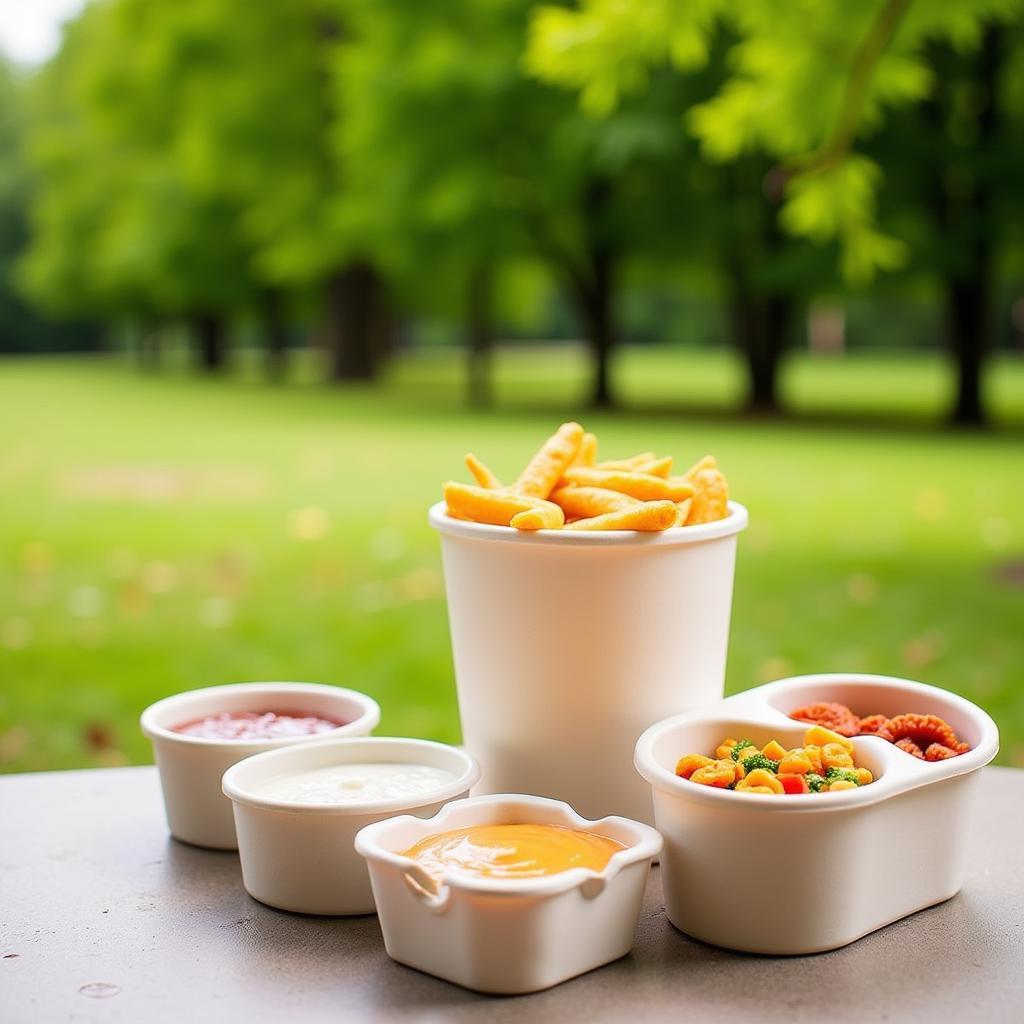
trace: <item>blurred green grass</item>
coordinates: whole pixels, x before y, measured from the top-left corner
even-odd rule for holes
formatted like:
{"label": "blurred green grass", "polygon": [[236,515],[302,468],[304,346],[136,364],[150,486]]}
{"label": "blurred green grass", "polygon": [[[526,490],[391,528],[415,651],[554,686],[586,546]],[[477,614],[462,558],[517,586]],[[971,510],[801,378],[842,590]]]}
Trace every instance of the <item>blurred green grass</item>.
{"label": "blurred green grass", "polygon": [[[1007,430],[964,435],[925,426],[948,403],[951,375],[937,358],[794,359],[783,384],[789,403],[808,415],[869,413],[907,420],[904,425],[747,421],[723,412],[741,391],[742,371],[730,354],[629,350],[616,368],[622,398],[645,406],[618,415],[587,415],[579,406],[587,369],[578,350],[509,349],[496,360],[497,411],[472,413],[461,404],[461,363],[446,351],[401,357],[380,387],[317,388],[301,368],[289,386],[265,385],[252,365],[225,381],[200,380],[179,371],[146,376],[117,360],[7,360],[0,371],[0,770],[28,770],[148,761],[150,753],[135,724],[141,707],[162,695],[193,687],[249,679],[306,679],[346,684],[372,693],[385,709],[381,732],[456,740],[458,731],[438,548],[424,517],[444,478],[465,476],[461,459],[468,447],[510,476],[561,418],[576,415],[599,433],[606,456],[652,447],[685,461],[715,451],[752,519],[741,539],[728,674],[730,692],[792,672],[854,670],[909,675],[961,692],[989,709],[1002,729],[1001,762],[1024,765],[1024,458],[1024,364],[1006,358],[992,370],[991,405]],[[681,416],[665,407],[688,402],[705,412]]]}

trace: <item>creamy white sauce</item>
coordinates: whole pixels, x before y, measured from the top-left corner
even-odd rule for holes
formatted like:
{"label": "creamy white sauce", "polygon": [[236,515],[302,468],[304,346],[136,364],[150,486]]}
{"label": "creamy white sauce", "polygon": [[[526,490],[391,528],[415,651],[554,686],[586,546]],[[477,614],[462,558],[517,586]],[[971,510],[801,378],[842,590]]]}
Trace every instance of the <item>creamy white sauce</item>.
{"label": "creamy white sauce", "polygon": [[329,766],[278,776],[261,785],[258,790],[266,798],[291,802],[313,804],[351,804],[418,796],[447,786],[458,778],[454,773],[425,765],[409,763],[354,763]]}

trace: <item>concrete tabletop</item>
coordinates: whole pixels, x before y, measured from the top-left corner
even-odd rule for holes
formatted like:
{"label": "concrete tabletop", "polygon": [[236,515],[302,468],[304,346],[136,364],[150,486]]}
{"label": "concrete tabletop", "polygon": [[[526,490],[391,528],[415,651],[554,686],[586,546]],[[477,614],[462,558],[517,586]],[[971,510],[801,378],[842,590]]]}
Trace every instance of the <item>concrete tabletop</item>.
{"label": "concrete tabletop", "polygon": [[288,914],[261,906],[242,890],[237,855],[190,848],[168,838],[155,768],[131,768],[0,777],[0,1023],[13,1024],[59,1021],[152,1023],[219,1021],[486,1021],[691,1021],[824,1022],[907,1021],[1024,1021],[1024,772],[986,768],[972,841],[973,854],[964,890],[955,899],[883,929],[841,950],[809,957],[775,958],[735,954],[697,943],[673,929],[664,914],[657,868],[652,876],[633,954],[611,965],[537,995],[509,998],[483,997],[393,963],[385,954],[375,916],[327,919]]}

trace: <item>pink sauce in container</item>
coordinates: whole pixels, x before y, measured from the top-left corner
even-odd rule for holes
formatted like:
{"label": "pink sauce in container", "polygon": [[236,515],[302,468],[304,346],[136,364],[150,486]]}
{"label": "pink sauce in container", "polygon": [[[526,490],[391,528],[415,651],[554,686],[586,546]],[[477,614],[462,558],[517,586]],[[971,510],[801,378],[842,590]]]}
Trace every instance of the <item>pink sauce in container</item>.
{"label": "pink sauce in container", "polygon": [[277,739],[328,733],[348,723],[344,720],[300,711],[275,711],[255,712],[241,711],[237,712],[222,712],[187,721],[171,727],[172,731],[183,735],[211,739],[237,740]]}
{"label": "pink sauce in container", "polygon": [[151,741],[159,771],[169,829],[177,839],[202,847],[229,850],[238,848],[231,801],[221,791],[221,779],[227,769],[245,757],[284,747],[369,735],[380,721],[380,708],[371,697],[353,690],[324,684],[293,682],[267,682],[223,685],[195,690],[164,698],[145,709],[139,721],[143,732]]}

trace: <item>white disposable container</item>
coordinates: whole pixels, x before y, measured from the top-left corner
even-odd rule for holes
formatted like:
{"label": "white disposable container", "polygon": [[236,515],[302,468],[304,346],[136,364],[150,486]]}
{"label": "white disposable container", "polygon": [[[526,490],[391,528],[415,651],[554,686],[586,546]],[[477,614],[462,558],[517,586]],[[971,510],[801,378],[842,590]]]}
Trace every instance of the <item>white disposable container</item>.
{"label": "white disposable container", "polygon": [[442,502],[430,509],[430,523],[440,532],[463,741],[481,763],[484,792],[527,792],[563,799],[588,817],[617,814],[644,821],[652,821],[650,791],[631,769],[635,739],[653,720],[716,702],[723,693],[737,535],[747,524],[747,510],[732,501],[727,519],[658,533],[542,531],[529,533],[450,518]]}
{"label": "white disposable container", "polygon": [[[356,838],[356,849],[367,859],[386,949],[394,960],[479,992],[516,994],[543,990],[626,955],[632,947],[651,861],[661,848],[661,838],[651,827],[616,816],[593,821],[580,817],[565,803],[536,797],[505,794],[451,802],[429,821],[401,816],[364,828]],[[625,844],[601,872],[578,868],[546,877],[512,880],[477,877],[458,872],[447,873],[439,887],[421,865],[400,853],[428,835],[473,824],[550,824],[583,829]]]}
{"label": "white disposable container", "polygon": [[[425,816],[435,813],[444,803],[465,796],[479,778],[479,768],[473,758],[458,748],[425,740],[375,737],[358,739],[327,740],[257,755],[233,766],[224,774],[223,792],[233,803],[244,887],[255,899],[280,909],[318,915],[344,915],[372,913],[375,908],[365,861],[355,852],[354,839],[362,827],[402,812]],[[278,776],[338,764],[402,763],[426,765],[453,773],[453,781],[413,797],[348,803],[310,803],[270,799],[261,794],[261,785]]]}
{"label": "white disposable container", "polygon": [[[190,691],[165,698],[146,708],[139,721],[143,732],[151,740],[159,771],[169,829],[177,839],[199,846],[229,850],[237,848],[231,805],[221,792],[221,777],[232,764],[253,754],[282,747],[333,738],[369,735],[380,721],[380,708],[372,698],[352,690],[329,685],[292,682],[268,682],[225,685]],[[173,731],[174,726],[222,712],[263,712],[267,711],[303,711],[342,720],[347,723],[326,733],[262,740],[225,740],[189,736]]]}
{"label": "white disposable container", "polygon": [[[677,928],[703,941],[742,951],[769,954],[806,954],[837,948],[911,913],[953,897],[963,885],[973,801],[981,767],[993,760],[999,746],[996,725],[985,712],[959,696],[921,683],[881,676],[835,674],[797,677],[768,684],[731,697],[711,709],[674,717],[650,727],[636,744],[636,768],[653,787],[656,824],[666,841],[660,866],[668,917]],[[972,749],[968,753],[938,762],[923,762],[875,735],[853,738],[856,763],[871,769],[876,781],[852,791],[777,797],[717,789],[685,781],[674,774],[675,763],[686,753],[710,753],[725,737],[748,738],[760,745],[775,737],[787,747],[801,745],[807,725],[789,718],[787,712],[818,700],[845,703],[860,715],[914,713],[940,715]]]}

